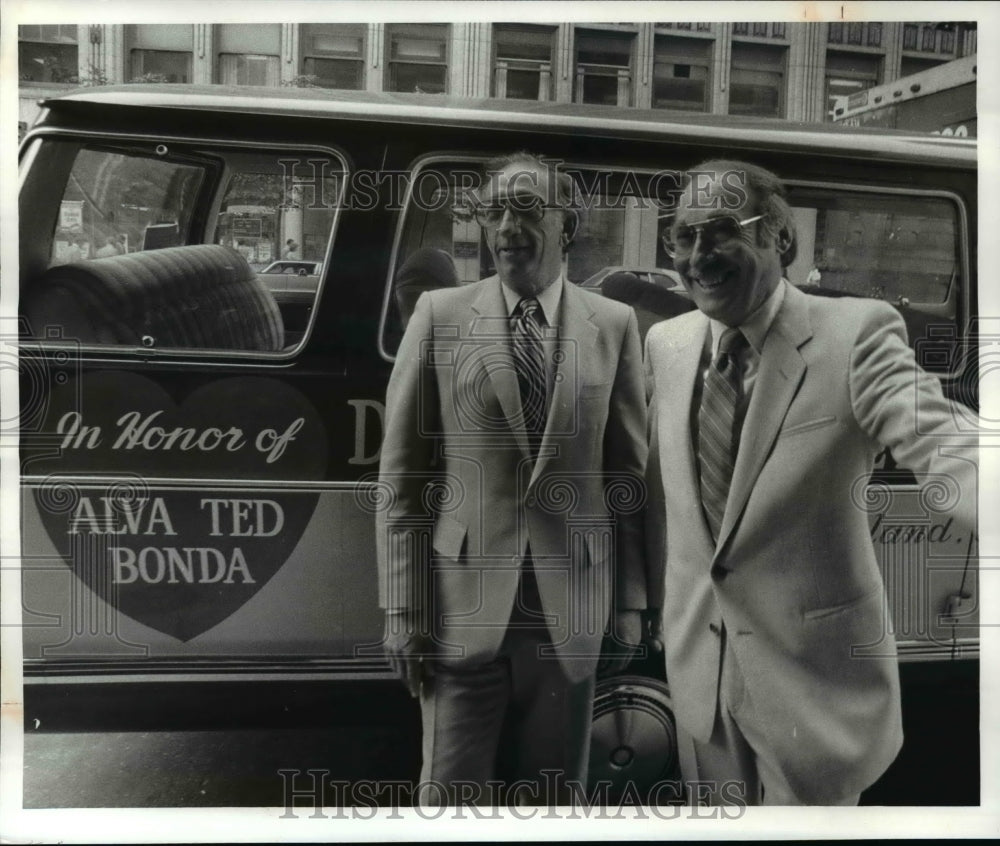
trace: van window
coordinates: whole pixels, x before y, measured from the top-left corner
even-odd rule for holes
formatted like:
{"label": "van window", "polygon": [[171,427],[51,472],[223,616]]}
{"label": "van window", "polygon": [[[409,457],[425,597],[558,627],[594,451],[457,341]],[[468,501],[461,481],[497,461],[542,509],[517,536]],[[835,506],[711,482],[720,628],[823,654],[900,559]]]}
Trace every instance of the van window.
{"label": "van window", "polygon": [[[495,273],[491,252],[471,212],[474,193],[480,186],[483,161],[471,158],[459,161],[427,159],[414,168],[385,298],[383,350],[389,357],[395,353],[410,314],[422,290],[472,283]],[[563,169],[573,177],[578,190],[579,226],[569,253],[567,274],[570,281],[600,290],[600,282],[611,273],[624,270],[634,272],[644,284],[660,288],[673,287],[672,272],[659,241],[659,222],[663,213],[657,197],[663,187],[654,170],[597,168],[567,165]]]}
{"label": "van window", "polygon": [[204,180],[205,168],[133,153],[127,154],[110,150],[82,148],[77,155],[61,200],[53,239],[50,266],[164,246],[188,244],[194,200]]}
{"label": "van window", "polygon": [[[788,192],[796,223],[798,247],[796,260],[785,271],[790,282],[808,292],[825,296],[860,296],[886,300],[901,312],[912,344],[924,368],[942,375],[956,373],[961,367],[960,327],[964,289],[960,207],[949,197],[927,197],[925,192],[871,191],[860,186],[792,186]],[[641,328],[683,310],[676,298],[684,295],[658,237],[673,214],[677,180],[672,172],[633,168],[598,168],[566,163],[561,168],[575,179],[581,204],[580,225],[568,256],[568,280],[609,295],[603,281],[617,272],[628,271],[644,285],[669,290],[674,296],[636,294],[654,313],[639,314]],[[470,203],[481,181],[482,160],[426,159],[414,167],[411,189],[397,236],[397,247],[385,299],[383,352],[391,357],[398,346],[407,319],[422,289],[474,282],[494,272],[490,251],[470,212]]]}
{"label": "van window", "polygon": [[797,284],[813,283],[834,291],[898,302],[905,300],[913,304],[939,305],[946,302],[960,271],[958,252],[958,223],[955,205],[947,199],[918,196],[841,193],[815,189],[796,189],[793,194],[799,242],[796,270],[805,270],[805,276],[791,279]]}
{"label": "van window", "polygon": [[[107,142],[44,138],[37,152],[51,190],[33,194],[53,198],[38,216],[53,224],[22,238],[22,308],[34,336],[100,346],[134,346],[177,349],[276,352],[295,346],[307,329],[332,241],[344,172],[343,162],[329,151],[285,149],[248,149],[177,142]],[[281,259],[297,261],[294,274],[268,272],[268,268]]]}
{"label": "van window", "polygon": [[791,282],[806,291],[825,296],[860,296],[884,300],[896,306],[904,320],[911,343],[923,368],[942,376],[958,372],[965,349],[959,340],[967,281],[963,281],[964,267],[960,248],[961,222],[958,205],[951,199],[926,195],[794,186],[788,194],[796,220],[798,247],[796,259],[785,272]]}

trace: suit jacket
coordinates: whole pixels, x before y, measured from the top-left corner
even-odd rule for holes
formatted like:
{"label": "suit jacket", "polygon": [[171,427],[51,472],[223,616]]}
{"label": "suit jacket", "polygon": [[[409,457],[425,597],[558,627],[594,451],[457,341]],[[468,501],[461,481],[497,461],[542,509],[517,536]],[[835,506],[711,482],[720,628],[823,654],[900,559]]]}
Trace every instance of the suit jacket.
{"label": "suit jacket", "polygon": [[380,604],[389,609],[422,609],[432,624],[438,661],[458,665],[487,661],[497,654],[510,618],[522,563],[529,553],[550,635],[565,673],[574,682],[593,672],[611,609],[645,609],[646,593],[642,535],[643,476],[647,451],[641,349],[634,315],[628,307],[564,283],[556,337],[544,342],[557,362],[547,421],[536,460],[532,459],[511,351],[507,312],[498,276],[471,285],[429,292],[420,298],[401,344],[388,388],[379,481],[388,503],[377,517]]}
{"label": "suit jacket", "polygon": [[[790,784],[803,801],[815,803],[859,792],[876,780],[896,756],[902,741],[898,671],[885,592],[873,549],[863,493],[878,450],[887,445],[901,465],[917,471],[947,474],[958,487],[960,518],[972,529],[976,512],[975,436],[963,433],[936,379],[917,369],[899,316],[888,304],[860,299],[828,299],[806,295],[787,285],[784,301],[766,338],[740,442],[727,506],[717,543],[713,543],[700,504],[696,450],[692,437],[693,395],[710,329],[707,317],[697,311],[654,326],[647,338],[647,366],[655,397],[651,409],[650,526],[662,530],[651,542],[650,605],[662,607],[667,670],[678,722],[699,741],[710,739],[717,703],[723,625],[745,681],[753,719],[774,750]],[[865,656],[852,650],[874,644]]]}

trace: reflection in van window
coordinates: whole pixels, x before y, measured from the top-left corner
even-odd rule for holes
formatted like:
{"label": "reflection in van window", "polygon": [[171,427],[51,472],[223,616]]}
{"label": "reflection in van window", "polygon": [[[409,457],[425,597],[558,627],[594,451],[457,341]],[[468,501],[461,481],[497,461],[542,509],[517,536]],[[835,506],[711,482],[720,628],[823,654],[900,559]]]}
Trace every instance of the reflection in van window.
{"label": "reflection in van window", "polygon": [[148,249],[187,243],[191,212],[204,175],[204,169],[156,158],[97,149],[82,149],[76,157],[60,202],[59,214],[52,242],[50,266]]}
{"label": "reflection in van window", "polygon": [[898,302],[903,298],[911,303],[940,304],[945,302],[959,271],[956,207],[947,199],[855,193],[834,193],[828,190],[800,189],[792,192],[791,202],[795,209],[799,243],[798,257],[790,270],[790,280],[797,284],[815,284],[834,291]]}
{"label": "reflection in van window", "polygon": [[[796,187],[789,192],[799,241],[796,261],[786,270],[789,281],[811,293],[826,296],[861,296],[885,300],[898,308],[924,367],[936,373],[951,373],[956,364],[962,266],[959,251],[959,210],[951,200],[917,194],[869,192],[849,185],[842,188]],[[683,312],[690,304],[659,238],[673,211],[652,171],[622,168],[601,169],[565,164],[562,169],[576,181],[581,219],[568,260],[568,280],[629,303],[636,309],[641,327]],[[471,159],[460,161],[426,161],[413,172],[413,189],[402,219],[395,264],[388,283],[383,348],[391,356],[397,348],[406,321],[398,306],[408,301],[398,286],[412,283],[405,269],[413,256],[429,248],[445,252],[453,258],[458,284],[471,283],[494,273],[491,253],[471,212],[472,193],[480,183],[482,162]]]}
{"label": "reflection in van window", "polygon": [[[313,312],[343,186],[343,164],[328,154],[310,150],[242,149],[213,145],[91,142],[61,138],[41,140],[39,153],[52,199],[42,213],[53,222],[51,231],[22,241],[23,309],[33,336],[102,345],[155,348],[273,352],[292,347],[302,339]],[[268,271],[290,239],[302,245],[302,262],[288,275]]]}
{"label": "reflection in van window", "polygon": [[[671,287],[676,284],[658,236],[662,204],[654,198],[649,181],[654,171],[627,169],[600,171],[568,165],[563,169],[574,179],[579,190],[579,225],[568,260],[568,280],[600,290],[600,282],[613,272],[634,271],[642,285],[657,289]],[[397,349],[407,315],[400,313],[400,303],[407,303],[407,290],[400,291],[400,285],[413,286],[408,267],[427,249],[442,251],[452,257],[457,284],[473,283],[495,272],[491,252],[472,213],[473,193],[480,183],[483,162],[471,159],[460,162],[428,161],[414,172],[411,196],[404,212],[394,269],[390,274],[383,349],[391,356]],[[426,283],[424,287],[441,287],[445,284]],[[677,306],[670,304],[671,313],[677,313]]]}

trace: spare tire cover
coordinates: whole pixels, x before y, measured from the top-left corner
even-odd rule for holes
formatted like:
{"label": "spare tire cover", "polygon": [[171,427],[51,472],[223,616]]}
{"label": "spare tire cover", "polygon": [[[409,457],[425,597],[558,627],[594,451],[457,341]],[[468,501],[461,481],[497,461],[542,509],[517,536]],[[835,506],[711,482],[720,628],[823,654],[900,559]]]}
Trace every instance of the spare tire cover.
{"label": "spare tire cover", "polygon": [[676,732],[669,687],[664,681],[638,676],[619,676],[599,681],[595,691],[588,781],[592,789],[602,782],[611,782],[609,798],[616,800],[624,795],[636,796],[645,801],[651,789],[668,781],[679,782],[680,778]]}

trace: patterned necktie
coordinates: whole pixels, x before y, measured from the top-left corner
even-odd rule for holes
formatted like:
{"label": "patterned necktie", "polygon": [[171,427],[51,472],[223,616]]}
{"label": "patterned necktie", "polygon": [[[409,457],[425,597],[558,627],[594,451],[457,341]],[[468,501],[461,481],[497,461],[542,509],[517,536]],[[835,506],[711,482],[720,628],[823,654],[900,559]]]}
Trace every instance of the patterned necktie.
{"label": "patterned necktie", "polygon": [[732,477],[737,447],[734,426],[736,406],[742,391],[742,376],[738,355],[740,348],[746,344],[746,339],[738,329],[729,328],[721,336],[718,356],[710,364],[705,378],[698,421],[699,431],[698,449],[702,503],[714,540],[718,539]]}
{"label": "patterned necktie", "polygon": [[536,298],[522,298],[516,307],[513,316],[513,355],[519,383],[525,427],[528,433],[537,437],[544,431],[548,402],[546,373],[540,321],[543,317],[540,305]]}

